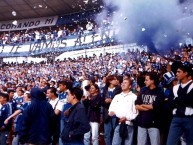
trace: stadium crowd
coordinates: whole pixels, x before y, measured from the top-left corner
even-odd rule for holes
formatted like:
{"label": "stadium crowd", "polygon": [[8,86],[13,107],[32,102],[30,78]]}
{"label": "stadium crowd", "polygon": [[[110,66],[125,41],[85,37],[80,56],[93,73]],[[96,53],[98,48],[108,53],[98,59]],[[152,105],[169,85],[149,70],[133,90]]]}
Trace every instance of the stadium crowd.
{"label": "stadium crowd", "polygon": [[39,43],[47,41],[62,41],[70,38],[74,38],[75,37],[79,43],[83,43],[77,38],[84,37],[84,42],[85,40],[87,35],[92,35],[96,34],[96,32],[100,30],[102,36],[100,37],[108,37],[108,35],[102,31],[107,31],[105,30],[110,29],[110,23],[106,21],[103,22],[104,28],[102,26],[101,29],[99,29],[97,25],[93,22],[89,21],[82,24],[74,24],[68,27],[64,25],[48,27],[43,27],[31,29],[23,30],[19,31],[1,32],[0,35],[0,42],[1,46],[11,45],[11,46],[15,44],[20,45],[22,45],[28,43]]}
{"label": "stadium crowd", "polygon": [[1,91],[0,96],[0,145],[11,144],[16,145],[20,144],[39,145],[63,145],[85,145],[90,144],[97,145],[103,143],[99,139],[99,135],[103,134],[105,144],[108,145],[130,145],[134,144],[143,145],[149,144],[154,145],[178,145],[180,142],[189,145],[193,145],[193,86],[192,82],[193,72],[193,46],[185,46],[180,50],[175,50],[166,55],[155,54],[148,52],[136,50],[130,50],[126,53],[115,54],[111,53],[101,54],[98,58],[95,54],[91,57],[79,57],[76,59],[65,59],[62,61],[55,61],[36,63],[25,63],[19,64],[15,63],[1,64],[0,73],[0,78],[1,82],[0,87]]}
{"label": "stadium crowd", "polygon": [[43,41],[43,40],[47,40],[52,39],[54,40],[58,38],[59,37],[65,37],[69,35],[75,35],[77,33],[78,27],[71,30],[70,29],[63,26],[63,28],[61,27],[56,27],[40,28],[25,30],[24,31],[10,32],[6,33],[5,31],[2,35],[1,33],[1,39],[2,44],[7,44],[20,43],[22,44],[28,42],[34,42],[35,40],[37,41],[39,39]]}
{"label": "stadium crowd", "polygon": [[42,51],[46,51],[52,48],[55,52],[64,48],[68,47],[65,51],[78,49],[78,48],[86,45],[90,45],[92,46],[98,44],[104,43],[107,41],[111,41],[114,42],[115,37],[115,30],[112,25],[111,23],[106,20],[105,19],[103,23],[102,21],[101,27],[100,27],[95,23],[91,21],[85,22],[85,23],[73,24],[69,26],[63,25],[54,26],[50,27],[43,27],[37,28],[18,31],[2,32],[0,34],[0,49],[1,47],[0,53],[4,53],[8,52],[8,54],[19,54],[18,49],[22,50],[23,47],[28,48],[29,54],[38,53]]}

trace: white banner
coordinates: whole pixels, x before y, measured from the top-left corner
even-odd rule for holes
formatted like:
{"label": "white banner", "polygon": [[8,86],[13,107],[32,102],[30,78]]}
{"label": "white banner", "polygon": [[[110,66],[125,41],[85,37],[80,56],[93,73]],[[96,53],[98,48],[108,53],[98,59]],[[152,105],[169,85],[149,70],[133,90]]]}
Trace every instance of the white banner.
{"label": "white banner", "polygon": [[46,17],[38,18],[27,19],[17,20],[17,23],[16,21],[14,26],[13,21],[1,21],[0,24],[0,31],[11,31],[18,30],[29,29],[41,27],[47,26],[51,26],[56,25],[57,19],[58,21],[58,16],[54,16],[50,17]]}

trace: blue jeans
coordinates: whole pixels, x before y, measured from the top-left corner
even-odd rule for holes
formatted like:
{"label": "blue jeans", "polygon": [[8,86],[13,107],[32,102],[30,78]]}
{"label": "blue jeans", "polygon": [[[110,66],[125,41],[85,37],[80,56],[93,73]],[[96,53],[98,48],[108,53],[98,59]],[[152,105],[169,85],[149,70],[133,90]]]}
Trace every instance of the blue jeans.
{"label": "blue jeans", "polygon": [[16,137],[15,135],[12,141],[12,145],[18,145],[19,143],[19,137],[17,133]]}
{"label": "blue jeans", "polygon": [[[178,141],[179,142],[181,136],[183,135],[184,139],[185,137],[186,143],[188,145],[193,145],[193,117],[173,117],[170,127],[167,143],[167,145],[178,145]],[[184,132],[184,136],[183,134]]]}
{"label": "blue jeans", "polygon": [[[138,145],[146,145],[147,143],[147,136],[149,135],[150,140],[151,144],[152,145],[160,145],[160,132],[158,128],[146,128],[138,127],[138,131],[137,142]],[[172,145],[174,144],[169,144]]]}
{"label": "blue jeans", "polygon": [[186,140],[184,134],[183,134],[180,140],[181,140],[181,145],[186,145]]}
{"label": "blue jeans", "polygon": [[[60,134],[63,133],[62,132],[62,131],[64,127],[64,120],[62,118],[60,121]],[[63,145],[62,138],[61,140],[61,135],[60,135],[59,142],[59,145]]]}
{"label": "blue jeans", "polygon": [[84,145],[90,145],[90,138],[92,133],[92,145],[99,145],[99,123],[97,122],[90,122],[91,130],[92,131],[88,131],[90,132],[84,134]]}
{"label": "blue jeans", "polygon": [[[113,138],[112,145],[121,145],[122,141],[122,137],[121,139],[119,131],[120,129],[120,125],[117,125],[117,127],[115,129]],[[127,125],[128,134],[126,138],[124,140],[124,145],[132,145],[133,139],[133,126],[131,126]]]}
{"label": "blue jeans", "polygon": [[116,126],[116,118],[115,117],[111,117],[111,119],[106,123],[104,123],[104,136],[105,144],[108,145],[112,145],[112,140],[114,132],[114,130]]}

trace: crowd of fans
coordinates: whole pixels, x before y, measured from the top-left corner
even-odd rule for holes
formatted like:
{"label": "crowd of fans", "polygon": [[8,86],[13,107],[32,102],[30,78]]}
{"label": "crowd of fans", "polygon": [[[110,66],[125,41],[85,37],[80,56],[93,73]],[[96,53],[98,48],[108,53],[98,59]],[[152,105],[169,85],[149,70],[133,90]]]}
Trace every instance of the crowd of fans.
{"label": "crowd of fans", "polygon": [[80,25],[78,24],[66,27],[67,26],[61,26],[45,27],[33,29],[29,29],[20,31],[2,32],[0,35],[0,46],[2,47],[1,52],[2,53],[3,52],[5,47],[8,46],[13,46],[11,52],[10,50],[10,54],[16,46],[17,48],[15,52],[17,52],[18,48],[25,44],[30,44],[30,48],[32,47],[31,45],[34,44],[33,48],[34,47],[38,47],[40,51],[40,47],[45,48],[49,48],[49,46],[53,47],[53,42],[55,42],[58,44],[63,44],[62,47],[68,46],[67,41],[69,39],[75,39],[74,44],[75,47],[78,43],[79,46],[83,45],[83,43],[86,43],[87,36],[91,36],[92,38],[92,43],[94,43],[97,32],[100,36],[102,41],[104,38],[108,39],[109,37],[110,28],[110,24],[105,21],[101,28],[97,28],[99,27],[93,22],[89,21],[89,22]]}
{"label": "crowd of fans", "polygon": [[94,53],[92,57],[79,57],[76,59],[65,59],[62,61],[56,61],[36,63],[25,63],[19,64],[15,63],[1,64],[0,73],[0,87],[1,91],[0,96],[0,144],[4,145],[9,144],[18,145],[19,141],[22,145],[26,143],[33,144],[49,144],[58,145],[66,144],[70,145],[81,144],[91,144],[95,145],[102,144],[101,139],[99,142],[99,134],[104,134],[103,138],[106,145],[136,144],[141,145],[148,143],[152,145],[166,144],[169,145],[176,145],[181,141],[189,145],[193,144],[192,133],[193,135],[193,110],[193,95],[192,82],[193,72],[192,68],[193,60],[193,47],[189,45],[165,55],[153,54],[149,52],[135,50],[130,50],[126,53],[112,54],[114,53],[107,53],[98,57]]}
{"label": "crowd of fans", "polygon": [[2,44],[12,44],[17,42],[20,43],[32,42],[39,39],[42,40],[56,39],[61,36],[65,35],[65,37],[69,35],[75,35],[77,31],[77,30],[76,26],[75,26],[71,28],[67,28],[64,26],[57,27],[53,26],[55,27],[46,27],[40,28],[30,29],[19,31],[5,32],[1,33],[1,39],[0,39]]}
{"label": "crowd of fans", "polygon": [[[35,63],[4,63],[0,64],[0,145],[88,145],[150,145],[193,145],[193,50],[193,46],[189,45],[183,45],[183,47],[178,49],[172,50],[168,53],[164,55],[138,50],[130,50],[126,53],[108,53],[98,56],[94,54],[91,57],[83,56],[73,59],[69,58],[62,61],[49,60],[45,62]],[[10,54],[17,45],[16,53],[19,47],[26,44],[30,46],[29,52],[41,47],[41,44],[52,47],[53,42],[67,46],[67,39],[75,38],[74,45],[75,47],[78,43],[80,47],[85,41],[88,35],[92,36],[92,44],[96,35],[100,35],[100,40],[114,38],[115,34],[113,23],[107,18],[98,26],[93,22],[89,22],[79,25],[77,23],[71,27],[59,26],[22,30],[23,31],[5,32],[0,33],[0,45],[2,54],[6,46],[13,46],[10,52]],[[44,54],[50,57],[61,53],[57,53]],[[34,45],[31,50],[31,44]]]}

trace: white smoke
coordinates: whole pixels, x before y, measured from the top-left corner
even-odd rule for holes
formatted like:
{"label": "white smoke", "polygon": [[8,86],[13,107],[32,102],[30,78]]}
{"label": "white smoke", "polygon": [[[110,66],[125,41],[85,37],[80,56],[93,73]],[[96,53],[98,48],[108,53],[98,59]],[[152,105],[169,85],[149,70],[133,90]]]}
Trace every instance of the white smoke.
{"label": "white smoke", "polygon": [[[98,23],[101,23],[103,19],[107,19],[107,17],[112,17],[113,24],[116,24],[116,29],[119,29],[119,33],[118,37],[122,40],[127,43],[132,42],[136,42],[140,45],[147,45],[150,50],[154,51],[159,50],[159,51],[166,50],[172,47],[174,47],[182,41],[182,38],[185,32],[184,32],[179,28],[181,27],[179,21],[185,15],[183,9],[186,3],[180,4],[178,0],[104,0],[105,8],[102,12],[97,18]],[[108,11],[113,9],[117,10],[110,15],[112,16],[108,16]],[[187,24],[186,31],[191,29],[187,29],[187,27],[191,28],[191,24]],[[191,4],[193,3],[189,3],[189,5]]]}

